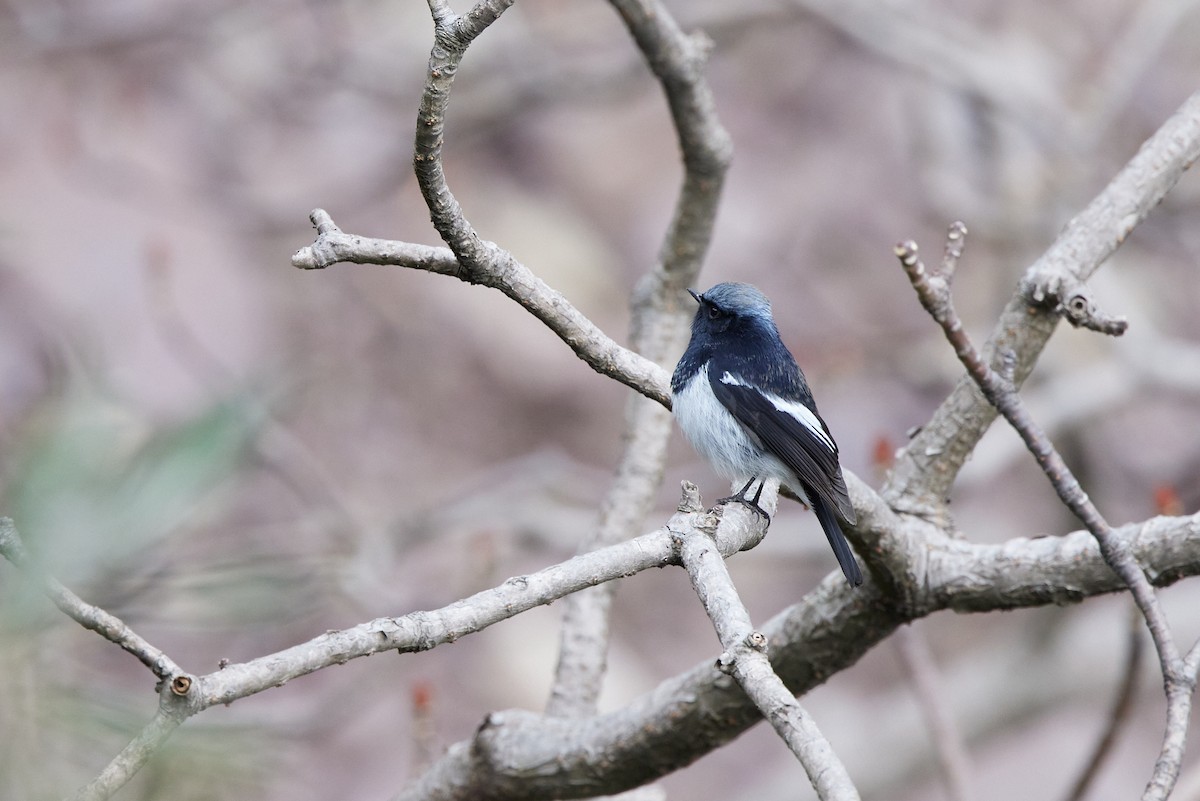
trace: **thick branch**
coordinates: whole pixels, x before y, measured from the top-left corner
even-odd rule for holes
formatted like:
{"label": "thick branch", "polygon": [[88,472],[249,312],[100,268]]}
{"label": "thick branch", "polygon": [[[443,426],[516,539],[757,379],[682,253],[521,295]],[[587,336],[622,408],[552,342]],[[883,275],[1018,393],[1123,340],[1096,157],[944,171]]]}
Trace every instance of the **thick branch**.
{"label": "thick branch", "polygon": [[[625,790],[674,771],[729,741],[762,718],[753,703],[709,661],[665,682],[620,710],[597,717],[565,721],[516,710],[493,714],[472,740],[457,744],[426,774],[396,797],[405,801],[424,799],[518,799],[582,798]],[[1017,539],[1001,545],[981,545],[945,538],[930,546],[919,577],[923,583],[922,604],[903,609],[873,581],[853,591],[834,575],[798,603],[763,625],[761,632],[772,642],[770,665],[794,695],[803,694],[850,665],[903,624],[944,608],[977,612],[1080,601],[1095,594],[1125,589],[1105,562],[1092,535],[1083,531],[1057,538]],[[1160,586],[1200,572],[1200,515],[1187,518],[1160,518],[1116,529]]]}
{"label": "thick branch", "polygon": [[[1085,524],[1098,543],[1106,562],[1127,586],[1139,608],[1154,641],[1163,676],[1168,703],[1168,721],[1183,720],[1186,729],[1187,714],[1172,707],[1179,703],[1189,710],[1194,679],[1185,672],[1183,660],[1175,644],[1173,635],[1151,584],[1126,542],[1116,534],[1092,502],[1044,432],[1031,417],[1010,378],[1016,356],[1003,352],[999,353],[1006,372],[1000,374],[989,367],[966,333],[953,307],[950,285],[953,271],[961,254],[966,230],[961,222],[951,225],[942,269],[932,273],[919,260],[915,243],[907,242],[896,246],[896,252],[923,306],[940,326],[959,359],[987,399],[1019,434],[1065,505]],[[1177,754],[1164,752],[1160,757],[1144,798],[1163,798],[1170,793],[1178,774],[1182,755],[1180,747]]]}
{"label": "thick branch", "polygon": [[[924,555],[913,559],[913,583],[922,589],[902,605],[880,588],[851,594],[835,576],[796,606],[766,624],[761,631],[773,642],[771,665],[793,693],[803,693],[849,665],[903,623],[938,610],[981,611],[1073,602],[1122,587],[1086,531],[1062,537],[1012,541],[994,547],[946,538],[914,543]],[[228,665],[214,673],[181,682],[180,717],[260,692],[319,669],[385,650],[418,651],[446,643],[581,587],[674,562],[674,535],[664,529],[607,549],[578,557],[437,610],[372,621],[242,664]],[[672,771],[728,741],[757,720],[757,710],[707,663],[665,684],[623,711],[595,720],[574,721],[580,731],[571,741],[560,773],[532,783],[515,768],[511,794],[437,796],[455,798],[564,797],[565,776],[575,785],[579,772],[593,775],[579,795],[616,792]],[[1200,517],[1160,518],[1117,530],[1157,585],[1200,573]],[[162,720],[128,747],[104,775],[133,775],[131,766],[149,754],[142,746],[163,741],[170,728]],[[865,497],[859,531],[874,538],[899,519]],[[474,770],[473,762],[447,764],[443,760],[405,796],[416,798],[445,770]],[[704,515],[679,514],[669,524],[671,532],[686,532],[691,525],[708,525]],[[742,526],[759,528],[753,514],[733,504],[723,516]],[[628,770],[594,771],[596,753],[610,754]],[[731,553],[746,544],[743,534],[717,540],[722,553]],[[533,716],[539,733],[553,728],[547,721]],[[482,768],[493,774],[498,768],[486,760]],[[863,493],[852,483],[857,503]],[[1200,657],[1189,655],[1190,670]],[[685,506],[699,507],[699,498]]]}

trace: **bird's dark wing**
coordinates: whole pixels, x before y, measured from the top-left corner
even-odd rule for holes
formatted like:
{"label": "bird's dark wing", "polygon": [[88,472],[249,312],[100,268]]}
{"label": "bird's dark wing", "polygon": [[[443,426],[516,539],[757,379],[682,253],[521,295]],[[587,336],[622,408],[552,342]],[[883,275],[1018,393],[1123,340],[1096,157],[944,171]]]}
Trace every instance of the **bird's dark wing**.
{"label": "bird's dark wing", "polygon": [[810,405],[801,401],[769,396],[731,372],[710,369],[709,380],[714,394],[719,401],[763,448],[777,457],[796,475],[811,500],[818,496],[850,523],[857,521],[839,466],[837,448],[823,421]]}

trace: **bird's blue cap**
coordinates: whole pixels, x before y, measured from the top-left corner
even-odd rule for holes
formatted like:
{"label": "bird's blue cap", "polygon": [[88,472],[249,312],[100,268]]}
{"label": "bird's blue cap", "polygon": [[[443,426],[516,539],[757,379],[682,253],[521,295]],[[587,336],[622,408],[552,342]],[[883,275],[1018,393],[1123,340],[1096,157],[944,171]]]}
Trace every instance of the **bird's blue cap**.
{"label": "bird's blue cap", "polygon": [[690,289],[689,293],[702,305],[707,302],[728,313],[739,315],[751,315],[771,319],[771,305],[769,299],[756,287],[748,283],[732,282],[725,282],[715,285],[701,295]]}

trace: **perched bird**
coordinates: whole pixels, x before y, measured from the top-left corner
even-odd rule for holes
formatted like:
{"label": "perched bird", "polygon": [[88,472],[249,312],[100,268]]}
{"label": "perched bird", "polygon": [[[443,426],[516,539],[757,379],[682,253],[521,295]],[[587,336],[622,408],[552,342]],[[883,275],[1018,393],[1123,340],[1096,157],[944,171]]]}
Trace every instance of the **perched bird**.
{"label": "perched bird", "polygon": [[[856,520],[838,460],[838,449],[818,410],[803,374],[782,340],[774,321],[769,300],[754,286],[743,283],[720,283],[702,294],[688,290],[700,305],[693,321],[691,339],[672,376],[673,412],[683,432],[693,446],[724,479],[747,482],[737,494],[721,501],[739,501],[767,517],[758,504],[764,479],[776,478],[815,512],[848,582],[854,587],[862,584],[862,574],[839,525],[838,516],[852,525]],[[755,481],[761,482],[752,499],[746,495]]]}

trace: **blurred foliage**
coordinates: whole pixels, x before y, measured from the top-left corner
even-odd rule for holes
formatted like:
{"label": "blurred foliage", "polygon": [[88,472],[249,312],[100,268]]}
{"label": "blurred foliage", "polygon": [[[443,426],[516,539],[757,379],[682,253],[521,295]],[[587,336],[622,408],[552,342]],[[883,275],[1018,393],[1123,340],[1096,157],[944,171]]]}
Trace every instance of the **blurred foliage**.
{"label": "blurred foliage", "polygon": [[[38,565],[89,599],[121,615],[140,593],[113,592],[152,563],[164,564],[179,537],[202,529],[220,507],[261,426],[261,404],[242,395],[208,406],[189,419],[156,425],[114,400],[76,388],[42,404],[8,444],[3,508],[10,511]],[[0,735],[0,798],[60,797],[82,778],[74,772],[45,771],[47,764],[77,764],[95,773],[146,721],[146,687],[136,694],[80,681],[92,670],[79,663],[78,630],[49,604],[34,584],[6,569],[0,595]],[[255,792],[262,732],[256,735],[201,725],[176,738],[139,780],[144,798],[217,799]],[[279,587],[252,565],[195,571],[187,578],[198,586],[180,589],[179,596],[204,596],[195,606],[227,623],[242,609],[249,619],[279,618]]]}
{"label": "blurred foliage", "polygon": [[68,583],[86,585],[127,565],[148,549],[161,547],[184,527],[201,528],[208,510],[221,508],[214,494],[229,487],[260,424],[259,405],[243,398],[218,403],[179,423],[157,427],[136,417],[130,408],[90,394],[73,392],[44,404],[11,448],[3,502],[46,569]]}

